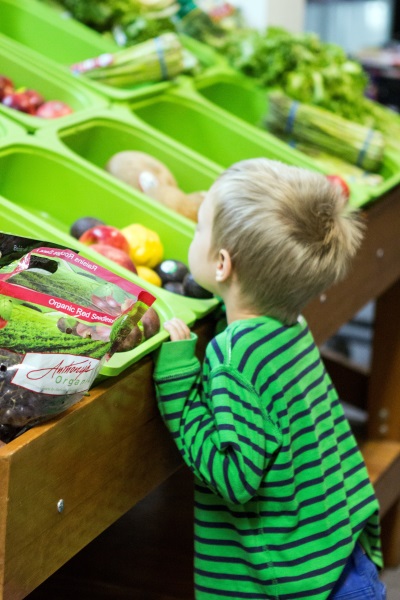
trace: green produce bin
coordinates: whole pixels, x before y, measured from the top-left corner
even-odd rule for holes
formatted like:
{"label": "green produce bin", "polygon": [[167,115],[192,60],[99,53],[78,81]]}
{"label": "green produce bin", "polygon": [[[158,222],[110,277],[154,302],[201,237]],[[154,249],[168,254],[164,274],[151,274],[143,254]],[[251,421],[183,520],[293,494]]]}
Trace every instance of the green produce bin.
{"label": "green produce bin", "polygon": [[[17,90],[23,88],[35,90],[47,101],[52,100],[58,100],[66,103],[74,112],[70,115],[63,116],[56,119],[65,123],[75,114],[85,115],[93,110],[108,106],[108,102],[103,96],[93,92],[70,75],[47,68],[40,56],[34,58],[31,52],[5,37],[0,35],[0,73],[10,78]],[[0,113],[18,123],[31,132],[48,126],[53,120],[38,117],[6,106],[0,102]]]}
{"label": "green produce bin", "polygon": [[[114,154],[122,151],[133,150],[147,153],[165,164],[174,176],[180,189],[188,193],[207,190],[223,169],[156,131],[135,117],[128,110],[115,106],[113,110],[103,110],[84,118],[77,116],[65,126],[61,123],[53,122],[52,126],[41,131],[38,135],[50,145],[72,152],[74,156],[82,159],[99,168],[103,174],[137,196],[138,192],[131,187],[105,171],[105,165]],[[147,200],[155,202],[146,196]]]}
{"label": "green produce bin", "polygon": [[[80,217],[91,216],[98,218],[110,225],[121,228],[133,223],[139,223],[158,232],[163,244],[165,258],[175,259],[187,263],[188,249],[195,230],[195,224],[155,202],[140,194],[135,195],[133,190],[125,189],[106,174],[103,175],[97,167],[72,156],[67,152],[53,149],[46,144],[45,140],[31,139],[28,135],[26,140],[10,144],[0,143],[0,195],[13,203],[14,207],[30,218],[35,226],[40,225],[52,235],[57,235],[65,245],[71,245],[89,253],[92,258],[100,256],[88,247],[82,245],[69,235],[70,225]],[[219,303],[217,299],[203,300],[180,296],[163,290],[172,306],[176,303],[185,305],[199,318],[214,310]],[[143,284],[143,280],[133,275],[138,283]],[[109,267],[116,264],[106,260]],[[121,267],[125,276],[130,273]]]}
{"label": "green produce bin", "polygon": [[15,137],[25,136],[26,132],[24,128],[1,114],[0,115],[0,141],[4,141],[4,138]]}
{"label": "green produce bin", "polygon": [[77,79],[89,88],[114,101],[120,101],[144,94],[149,90],[157,89],[161,90],[171,85],[169,81],[164,81],[156,83],[142,84],[123,89],[119,89],[93,81],[83,76],[73,76],[70,70],[70,66],[86,59],[95,57],[103,53],[114,52],[121,48],[110,38],[100,34],[79,22],[69,17],[66,12],[62,13],[36,0],[0,0],[0,33],[30,49],[32,53],[32,58],[40,56],[55,73],[60,71]]}
{"label": "green produce bin", "polygon": [[[187,78],[183,78],[179,87],[145,98],[139,98],[129,103],[130,110],[138,117],[148,124],[225,168],[238,161],[256,157],[264,157],[327,174],[325,170],[304,154],[289,146],[268,132],[263,131],[202,98]],[[368,200],[367,191],[361,186],[351,186],[352,203],[357,207]]]}
{"label": "green produce bin", "polygon": [[[232,70],[217,68],[213,68],[206,71],[193,80],[194,87],[201,96],[221,108],[252,125],[264,130],[264,122],[268,107],[265,90],[260,88],[250,79]],[[355,184],[351,186],[352,192],[351,203],[360,206],[380,196],[400,183],[400,157],[386,150],[381,169],[379,173],[383,179],[382,183],[374,186]],[[354,191],[358,188],[357,193]]]}
{"label": "green produce bin", "polygon": [[76,251],[83,250],[79,253],[124,277],[129,278],[149,291],[157,298],[153,306],[160,317],[161,327],[160,332],[151,338],[143,342],[136,348],[127,352],[117,353],[103,366],[100,372],[100,378],[107,376],[115,376],[147,354],[153,351],[164,341],[168,339],[168,335],[163,328],[163,323],[175,316],[183,319],[190,327],[195,321],[195,315],[185,304],[176,299],[173,295],[147,283],[131,274],[124,269],[119,269],[114,263],[110,263],[100,255],[79,244],[73,238],[57,233],[53,228],[50,232],[45,226],[33,221],[29,214],[5,198],[0,195],[0,208],[2,215],[0,222],[0,231],[7,233],[65,245]]}
{"label": "green produce bin", "polygon": [[292,149],[269,134],[256,129],[230,115],[227,111],[220,109],[207,101],[203,101],[197,93],[187,86],[186,81],[185,84],[167,91],[144,98],[137,99],[129,103],[129,107],[135,115],[151,126],[225,168],[239,160],[260,156],[264,156],[310,168],[313,163],[300,153]]}

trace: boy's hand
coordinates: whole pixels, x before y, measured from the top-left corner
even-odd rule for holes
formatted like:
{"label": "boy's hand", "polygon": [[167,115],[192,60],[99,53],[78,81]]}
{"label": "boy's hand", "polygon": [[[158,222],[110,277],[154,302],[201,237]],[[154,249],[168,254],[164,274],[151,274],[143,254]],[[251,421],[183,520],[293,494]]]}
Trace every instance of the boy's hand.
{"label": "boy's hand", "polygon": [[164,328],[169,332],[171,341],[179,341],[183,340],[190,339],[190,330],[186,324],[182,320],[178,318],[174,318],[164,323]]}

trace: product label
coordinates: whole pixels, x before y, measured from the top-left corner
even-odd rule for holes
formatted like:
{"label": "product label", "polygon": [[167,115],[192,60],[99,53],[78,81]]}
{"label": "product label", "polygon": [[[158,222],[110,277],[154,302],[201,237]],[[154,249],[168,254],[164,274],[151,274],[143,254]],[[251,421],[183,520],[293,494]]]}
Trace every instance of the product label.
{"label": "product label", "polygon": [[82,392],[87,391],[92,384],[98,373],[102,364],[100,360],[87,357],[68,354],[53,354],[27,353],[21,363],[13,378],[12,383],[35,392],[46,394],[59,395],[64,395],[69,393]]}

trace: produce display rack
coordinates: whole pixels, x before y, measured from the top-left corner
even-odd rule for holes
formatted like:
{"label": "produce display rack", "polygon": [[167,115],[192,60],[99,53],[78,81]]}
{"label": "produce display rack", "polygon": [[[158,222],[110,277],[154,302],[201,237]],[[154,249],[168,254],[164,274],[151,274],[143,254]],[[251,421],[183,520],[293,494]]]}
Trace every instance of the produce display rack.
{"label": "produce display rack", "polygon": [[[14,52],[25,53],[28,49],[33,61],[37,61],[55,74],[72,75],[71,66],[87,59],[96,57],[104,53],[112,53],[117,51],[121,48],[111,39],[101,35],[69,17],[66,12],[62,13],[56,11],[36,0],[0,0],[0,35],[14,41]],[[71,76],[88,89],[90,89],[111,101],[125,101],[154,89],[162,90],[170,86],[172,82],[164,81],[149,84],[144,83],[122,89],[114,88],[81,76]]]}
{"label": "produce display rack", "polygon": [[[188,81],[188,85],[199,95],[254,127],[265,130],[265,121],[268,111],[267,91],[258,87],[252,80],[237,72],[227,67],[216,66],[208,69],[198,76]],[[350,184],[351,192],[351,201],[354,206],[361,206],[383,194],[400,183],[400,156],[396,156],[391,152],[385,151],[380,171],[383,181],[375,186],[358,183]]]}
{"label": "produce display rack", "polygon": [[[150,356],[145,356],[116,377],[109,377],[93,388],[88,397],[51,422],[35,427],[0,449],[0,583],[0,599],[18,600],[24,597],[181,465],[181,460],[158,414],[152,381],[152,361]],[[351,273],[345,280],[311,303],[304,312],[318,344],[322,343],[368,301],[378,298],[378,310],[374,354],[377,358],[369,376],[369,407],[371,436],[378,441],[378,448],[385,448],[387,440],[400,441],[400,384],[396,358],[400,350],[400,327],[386,316],[396,314],[400,293],[400,240],[398,234],[400,223],[400,189],[396,188],[365,210],[368,226],[366,240]],[[213,313],[195,322],[202,348],[214,331]],[[399,532],[390,521],[386,530],[391,533],[389,547],[394,565],[399,562],[398,547]],[[393,497],[391,484],[385,484],[381,499],[387,512],[399,504],[399,496]],[[374,467],[379,476],[384,476],[384,469],[393,467],[383,463]]]}
{"label": "produce display rack", "polygon": [[[41,83],[45,95],[57,93],[75,109],[73,114],[41,124],[36,117],[11,114],[11,109],[0,109],[0,230],[66,245],[150,290],[157,298],[155,306],[162,323],[173,315],[182,317],[199,335],[199,357],[214,333],[219,299],[204,300],[182,297],[151,285],[83,245],[68,234],[73,220],[92,214],[119,229],[135,221],[159,232],[167,256],[185,262],[196,224],[108,174],[104,167],[111,154],[130,149],[147,152],[166,164],[186,193],[207,189],[222,170],[239,160],[261,156],[324,172],[313,160],[274,137],[261,128],[266,96],[244,78],[234,75],[216,55],[185,39],[186,47],[199,54],[210,69],[195,81],[182,76],[178,81],[139,86],[129,90],[114,90],[75,78],[68,67],[73,63],[117,48],[114,42],[34,0],[0,0],[0,56],[21,84]],[[130,352],[112,356],[88,395],[65,413],[26,432],[0,449],[0,600],[20,600],[182,465],[181,459],[158,413],[152,379],[152,354],[168,336],[162,328],[158,334]],[[386,315],[395,315],[400,299],[400,178],[396,160],[387,157],[383,169],[384,183],[372,193],[363,186],[352,186],[351,202],[362,208],[368,226],[365,241],[348,278],[311,302],[304,312],[317,343],[322,344],[369,301],[377,299],[373,364],[368,379],[369,434],[385,453],[386,442],[400,443],[400,383],[396,360],[400,352],[400,326]],[[389,524],[385,547],[393,563],[399,562],[400,527]],[[379,489],[385,511],[400,510],[400,497],[383,484]],[[390,461],[374,467],[374,481],[385,481],[399,455],[394,452]]]}
{"label": "produce display rack", "polygon": [[[33,57],[31,51],[19,46],[9,39],[0,35],[0,61],[2,73],[12,80],[16,89],[23,88],[33,89],[42,95],[45,100],[56,100],[67,104],[72,110],[74,115],[85,115],[99,108],[108,106],[109,102],[105,97],[92,91],[70,75],[47,67],[46,62],[42,60],[40,56]],[[28,131],[33,132],[38,129],[48,126],[52,119],[41,118],[6,106],[0,102],[0,114],[20,124]],[[68,122],[71,115],[61,116],[62,122]]]}

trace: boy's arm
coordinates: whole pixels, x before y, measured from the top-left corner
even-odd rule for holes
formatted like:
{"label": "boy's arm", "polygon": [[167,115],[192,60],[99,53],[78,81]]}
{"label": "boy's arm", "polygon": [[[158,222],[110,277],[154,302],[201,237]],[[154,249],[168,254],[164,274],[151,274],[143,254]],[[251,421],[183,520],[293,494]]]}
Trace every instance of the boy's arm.
{"label": "boy's arm", "polygon": [[259,488],[269,461],[279,445],[279,435],[260,409],[259,400],[254,391],[241,380],[240,375],[226,367],[220,367],[212,372],[209,380],[210,398],[204,398],[200,377],[200,364],[194,355],[195,339],[192,333],[191,339],[163,344],[158,358],[154,374],[160,411],[185,461],[195,474],[229,503],[244,503],[254,496]]}

